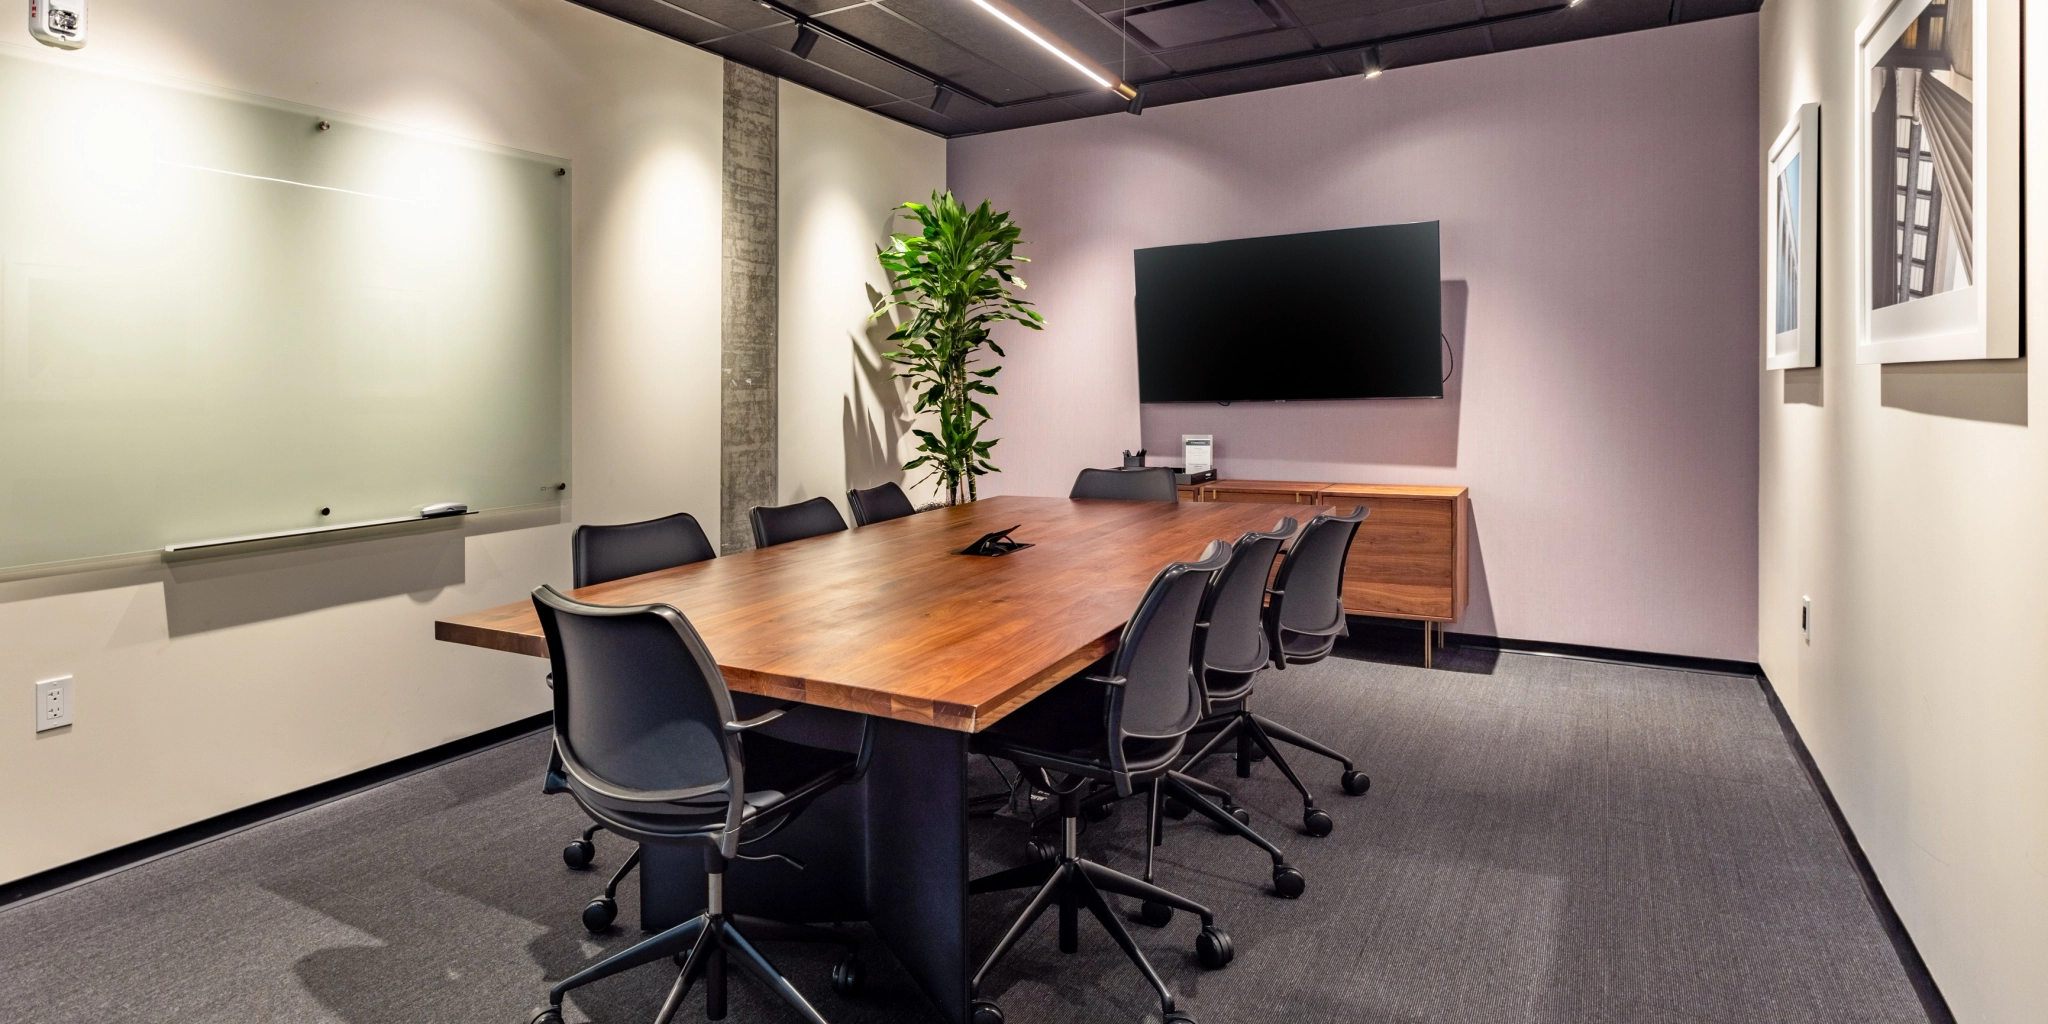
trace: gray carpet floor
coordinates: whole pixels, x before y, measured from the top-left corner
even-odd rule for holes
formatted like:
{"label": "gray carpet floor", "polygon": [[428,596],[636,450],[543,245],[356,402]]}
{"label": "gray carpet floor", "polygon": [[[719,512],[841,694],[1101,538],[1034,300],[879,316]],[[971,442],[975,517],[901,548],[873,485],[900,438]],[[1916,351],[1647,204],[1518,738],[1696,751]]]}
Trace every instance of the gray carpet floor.
{"label": "gray carpet floor", "polygon": [[[1353,753],[1375,780],[1366,797],[1344,796],[1334,766],[1306,754],[1291,759],[1338,820],[1334,835],[1314,840],[1298,832],[1299,803],[1270,765],[1239,781],[1221,760],[1201,774],[1230,787],[1309,878],[1304,899],[1269,896],[1265,855],[1193,818],[1168,826],[1160,882],[1213,906],[1236,942],[1235,964],[1205,973],[1191,954],[1197,923],[1184,914],[1162,930],[1132,929],[1201,1022],[1732,1024],[1926,1021],[1824,809],[1751,679],[1516,655],[1453,650],[1434,672],[1361,655],[1267,676],[1258,703],[1262,712]],[[564,869],[558,849],[584,822],[570,800],[538,793],[546,739],[536,734],[378,788],[0,912],[0,1020],[32,1022],[346,1022],[350,1024],[519,1024],[553,981],[638,937],[630,882],[622,894],[621,930],[592,938],[577,917],[603,877]],[[1140,978],[1085,914],[1079,955],[1058,955],[1050,918],[996,972],[990,987],[1015,1024],[1154,1021],[1158,1009]],[[871,993],[848,1001],[829,992],[826,950],[771,944],[764,948],[834,1022],[936,1020],[884,951],[870,945]],[[659,964],[595,985],[572,999],[571,1021],[648,1021],[673,975]],[[1142,860],[1142,807],[1130,803],[1082,837],[1090,857],[1134,871]],[[1025,823],[1002,817],[974,824],[976,870],[1018,864]],[[733,1021],[793,1021],[749,978],[735,974]],[[976,897],[977,949],[990,947],[1025,894]],[[626,855],[624,842],[601,837],[600,871]],[[681,1019],[702,1019],[701,989]]]}

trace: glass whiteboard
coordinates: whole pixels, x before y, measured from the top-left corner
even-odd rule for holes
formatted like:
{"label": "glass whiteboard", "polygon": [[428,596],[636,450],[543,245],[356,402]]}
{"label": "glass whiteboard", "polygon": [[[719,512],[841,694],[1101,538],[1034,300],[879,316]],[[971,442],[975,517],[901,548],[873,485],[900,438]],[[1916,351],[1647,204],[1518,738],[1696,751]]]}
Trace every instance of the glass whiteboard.
{"label": "glass whiteboard", "polygon": [[478,510],[554,502],[567,475],[568,187],[564,162],[402,132],[308,109],[116,77],[0,49],[0,568],[154,550],[170,544],[403,515],[431,502],[463,502]]}

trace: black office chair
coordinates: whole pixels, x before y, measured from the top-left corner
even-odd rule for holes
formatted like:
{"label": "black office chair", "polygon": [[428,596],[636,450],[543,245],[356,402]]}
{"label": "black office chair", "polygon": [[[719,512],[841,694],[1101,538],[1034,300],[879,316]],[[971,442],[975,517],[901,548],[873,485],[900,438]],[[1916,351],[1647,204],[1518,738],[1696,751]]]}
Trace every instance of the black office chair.
{"label": "black office chair", "polygon": [[[580,526],[572,536],[573,587],[580,588],[714,558],[717,554],[698,522],[687,512],[630,524]],[[587,905],[582,918],[588,930],[596,934],[609,927],[617,915],[616,890],[639,861],[638,849],[612,875],[602,894]],[[595,835],[604,827],[595,823],[562,850],[564,864],[577,871],[592,866],[596,856]],[[569,791],[559,752],[552,751],[542,792],[551,794]]]}
{"label": "black office chair", "polygon": [[1142,469],[1120,470],[1084,469],[1079,473],[1070,493],[1070,498],[1178,502],[1178,489],[1175,470],[1170,467],[1151,467]]}
{"label": "black office chair", "polygon": [[[1249,777],[1256,750],[1277,767],[1302,796],[1304,830],[1313,836],[1327,836],[1334,826],[1328,814],[1315,806],[1314,799],[1274,744],[1278,740],[1342,763],[1341,786],[1350,795],[1363,795],[1371,783],[1350,758],[1248,709],[1256,676],[1268,664],[1277,669],[1324,660],[1347,630],[1342,598],[1344,568],[1354,536],[1369,512],[1361,505],[1345,516],[1321,515],[1312,518],[1285,557],[1265,599],[1256,643],[1246,637],[1245,613],[1253,606],[1248,584],[1244,594],[1218,595],[1225,614],[1211,618],[1203,670],[1209,713],[1203,725],[1219,727],[1181,770],[1187,772],[1235,739],[1238,777]],[[1263,581],[1267,570],[1261,567],[1253,575]]]}
{"label": "black office chair", "polygon": [[871,754],[873,730],[869,722],[858,755],[817,748],[750,732],[785,715],[792,703],[741,721],[716,662],[684,615],[668,605],[610,607],[579,602],[543,585],[532,598],[547,640],[554,679],[554,737],[572,795],[589,816],[610,831],[644,844],[701,848],[709,885],[705,911],[555,984],[533,1024],[562,1024],[562,1002],[569,991],[637,966],[686,953],[656,1024],[669,1024],[696,980],[706,981],[708,1019],[725,1017],[727,954],[732,954],[808,1022],[825,1024],[823,1018],[741,932],[766,940],[834,943],[847,949],[831,974],[834,990],[850,994],[863,983],[856,938],[836,930],[725,913],[723,875],[744,844],[774,832],[822,793],[860,777]]}
{"label": "black office chair", "polygon": [[873,488],[847,490],[847,500],[857,527],[915,515],[916,509],[900,486],[893,482],[886,482]]}
{"label": "black office chair", "polygon": [[829,500],[821,496],[806,501],[784,506],[756,506],[751,509],[750,516],[756,547],[762,548],[848,529],[844,519]]}
{"label": "black office chair", "polygon": [[[1230,939],[1203,905],[1080,857],[1077,842],[1081,799],[1092,782],[1108,783],[1123,797],[1149,787],[1177,788],[1167,775],[1202,712],[1194,670],[1196,622],[1210,575],[1227,564],[1228,548],[1212,541],[1200,562],[1170,564],[1155,577],[1123,632],[1118,650],[1094,672],[1070,679],[971,738],[971,750],[1017,763],[1033,786],[1058,798],[1063,834],[1058,856],[974,880],[969,891],[979,893],[1036,886],[1037,892],[969,982],[973,1024],[1003,1024],[1002,1010],[979,993],[989,973],[1046,910],[1058,904],[1060,950],[1076,952],[1079,908],[1085,904],[1158,993],[1165,1022],[1191,1022],[1110,907],[1105,891],[1198,914],[1203,924],[1195,948],[1204,968],[1222,968],[1234,955]],[[1176,789],[1178,795],[1213,818],[1235,822],[1192,790]]]}

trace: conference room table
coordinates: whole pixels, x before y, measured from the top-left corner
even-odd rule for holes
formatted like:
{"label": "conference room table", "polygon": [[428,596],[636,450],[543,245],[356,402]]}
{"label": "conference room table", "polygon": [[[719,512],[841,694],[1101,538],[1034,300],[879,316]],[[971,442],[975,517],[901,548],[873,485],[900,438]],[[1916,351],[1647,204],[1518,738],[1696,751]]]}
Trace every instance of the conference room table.
{"label": "conference room table", "polygon": [[[1208,542],[1270,528],[1283,516],[1304,521],[1325,508],[1289,504],[1129,502],[1001,496],[570,591],[578,600],[611,605],[670,604],[693,622],[735,693],[808,705],[769,727],[786,737],[851,750],[870,715],[876,731],[870,768],[859,782],[825,794],[788,827],[746,849],[747,854],[784,853],[804,869],[779,859],[738,861],[728,870],[727,901],[732,911],[800,921],[868,921],[925,993],[950,1021],[968,1017],[968,738],[1109,653],[1150,580],[1171,561],[1197,559]],[[642,859],[640,925],[649,931],[677,924],[703,908],[702,859],[692,851],[649,851]],[[437,621],[437,639],[546,659],[547,645],[530,600]],[[1010,527],[1027,547],[996,558],[959,554],[980,536]]]}

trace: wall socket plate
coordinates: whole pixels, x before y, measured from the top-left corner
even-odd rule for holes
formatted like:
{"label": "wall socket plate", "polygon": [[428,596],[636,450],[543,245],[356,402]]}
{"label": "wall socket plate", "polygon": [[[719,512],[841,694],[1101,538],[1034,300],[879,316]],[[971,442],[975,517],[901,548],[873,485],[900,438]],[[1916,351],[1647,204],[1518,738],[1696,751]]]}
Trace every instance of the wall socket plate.
{"label": "wall socket plate", "polygon": [[1804,641],[1810,645],[1812,637],[1812,599],[1808,596],[1802,596],[1801,603],[1801,628]]}
{"label": "wall socket plate", "polygon": [[67,675],[35,683],[36,715],[36,732],[41,732],[73,725],[73,677]]}

